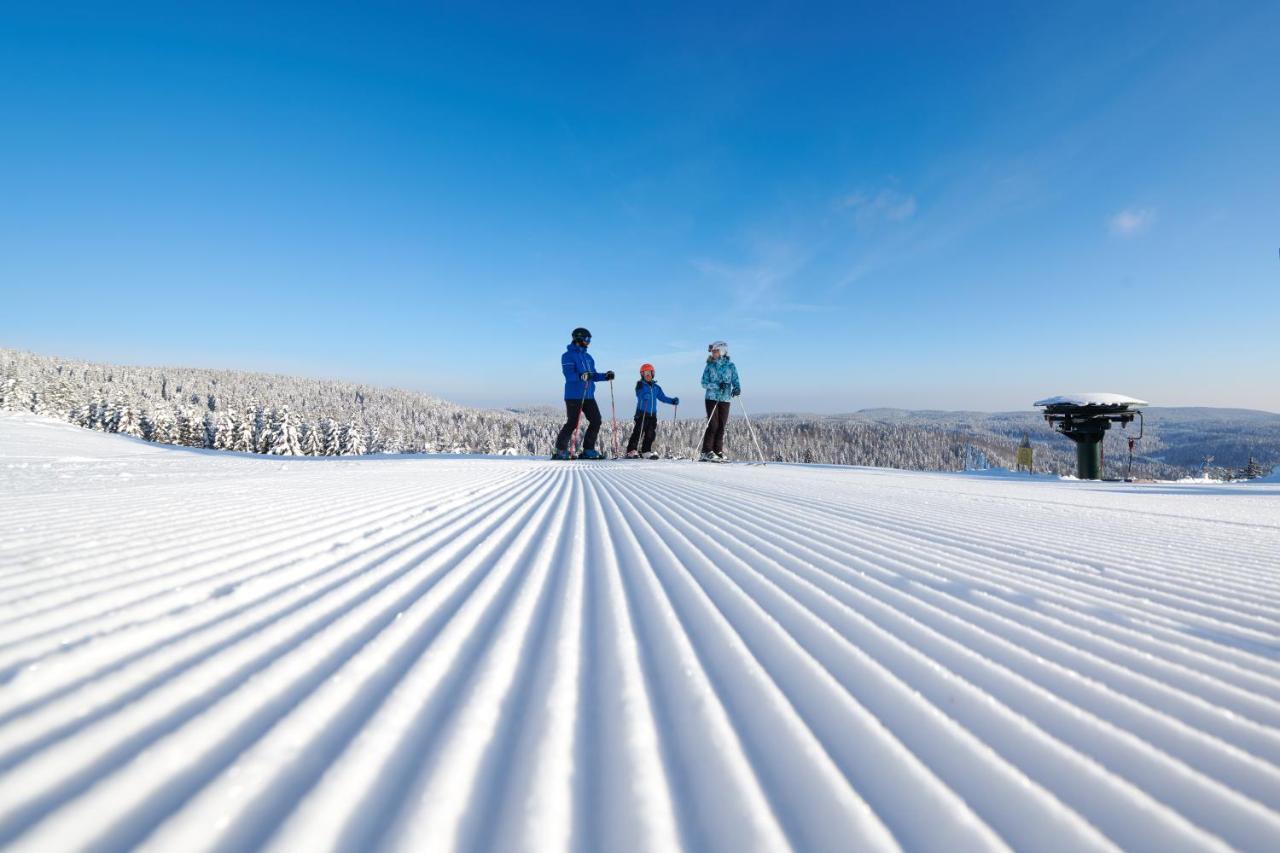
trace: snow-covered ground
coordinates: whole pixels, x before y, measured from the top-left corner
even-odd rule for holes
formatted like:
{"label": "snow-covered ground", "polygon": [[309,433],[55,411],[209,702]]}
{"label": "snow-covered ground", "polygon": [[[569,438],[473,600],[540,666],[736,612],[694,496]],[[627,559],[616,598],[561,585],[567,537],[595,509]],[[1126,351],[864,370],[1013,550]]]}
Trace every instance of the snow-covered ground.
{"label": "snow-covered ground", "polygon": [[0,415],[0,846],[23,850],[465,849],[993,849],[1276,849],[1280,839],[1280,485],[1109,484],[802,466],[716,466],[679,462],[553,463],[539,460],[438,457],[284,459],[159,447],[24,415]]}

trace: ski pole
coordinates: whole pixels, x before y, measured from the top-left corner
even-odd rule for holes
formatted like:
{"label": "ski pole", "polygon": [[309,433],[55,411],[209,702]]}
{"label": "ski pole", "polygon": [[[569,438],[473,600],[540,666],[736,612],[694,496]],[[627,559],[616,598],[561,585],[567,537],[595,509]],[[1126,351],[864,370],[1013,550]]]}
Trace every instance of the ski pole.
{"label": "ski pole", "polygon": [[720,401],[715,401],[711,412],[708,416],[702,435],[698,440],[691,455],[691,461],[697,461],[698,447],[705,442],[712,418],[717,414]]}
{"label": "ski pole", "polygon": [[744,419],[756,447],[762,465],[766,464],[762,450],[750,422],[748,414],[741,396],[739,394],[739,404],[742,408]]}
{"label": "ski pole", "polygon": [[617,429],[616,408],[613,385],[613,381],[611,378],[609,382],[611,401],[611,413],[613,440],[614,459],[619,457],[619,449]]}
{"label": "ski pole", "polygon": [[[674,435],[678,425],[678,403],[673,406],[673,418],[672,435]],[[670,438],[665,442],[664,442],[666,454],[669,458],[670,454]]]}

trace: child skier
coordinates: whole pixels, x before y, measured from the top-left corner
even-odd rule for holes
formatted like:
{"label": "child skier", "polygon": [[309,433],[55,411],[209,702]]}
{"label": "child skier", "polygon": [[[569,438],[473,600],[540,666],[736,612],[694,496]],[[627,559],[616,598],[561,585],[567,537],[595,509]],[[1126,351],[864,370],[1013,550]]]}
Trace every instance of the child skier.
{"label": "child skier", "polygon": [[678,406],[679,398],[670,398],[665,395],[661,387],[654,380],[655,371],[652,364],[646,363],[640,366],[640,378],[636,385],[637,407],[634,419],[634,427],[627,445],[626,458],[637,458],[658,459],[658,454],[651,449],[656,436],[657,416],[657,405],[659,401]]}

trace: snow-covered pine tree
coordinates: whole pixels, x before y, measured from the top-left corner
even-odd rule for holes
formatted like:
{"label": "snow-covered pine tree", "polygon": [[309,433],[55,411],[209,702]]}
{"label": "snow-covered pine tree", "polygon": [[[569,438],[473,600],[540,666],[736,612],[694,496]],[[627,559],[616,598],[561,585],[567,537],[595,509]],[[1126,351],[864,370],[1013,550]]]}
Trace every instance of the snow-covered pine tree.
{"label": "snow-covered pine tree", "polygon": [[103,410],[104,413],[101,420],[101,429],[106,432],[117,432],[123,408],[122,399],[113,397],[108,400]]}
{"label": "snow-covered pine tree", "polygon": [[1264,476],[1266,472],[1261,464],[1258,463],[1254,457],[1250,455],[1246,466],[1242,474],[1245,479],[1256,479]]}
{"label": "snow-covered pine tree", "polygon": [[319,456],[324,455],[324,448],[319,429],[311,424],[303,424],[300,430],[300,438],[303,454],[307,456]]}
{"label": "snow-covered pine tree", "polygon": [[201,437],[203,442],[201,446],[205,448],[212,448],[216,432],[216,425],[214,413],[207,410],[202,410],[198,412],[198,417],[201,427]]}
{"label": "snow-covered pine tree", "polygon": [[255,436],[254,432],[256,416],[252,406],[242,411],[236,424],[229,448],[231,450],[241,452],[254,452],[255,446]]}
{"label": "snow-covered pine tree", "polygon": [[203,412],[183,407],[189,419],[188,426],[188,433],[186,446],[197,448],[205,448],[207,441],[207,437],[203,417]]}
{"label": "snow-covered pine tree", "polygon": [[236,427],[236,409],[229,409],[222,412],[216,423],[212,445],[214,449],[225,450],[232,449]]}
{"label": "snow-covered pine tree", "polygon": [[53,391],[53,403],[55,410],[54,416],[66,420],[70,420],[70,414],[76,403],[76,393],[69,383],[67,376],[62,376],[61,371]]}
{"label": "snow-covered pine tree", "polygon": [[183,408],[179,408],[176,412],[174,420],[173,443],[182,446],[191,446],[193,441],[192,418],[190,412]]}
{"label": "snow-covered pine tree", "polygon": [[365,453],[373,454],[385,452],[381,431],[376,423],[366,422],[364,430],[365,438]]}
{"label": "snow-covered pine tree", "polygon": [[252,450],[257,453],[265,454],[269,452],[272,427],[270,414],[264,406],[256,405],[254,408],[253,434],[253,443]]}
{"label": "snow-covered pine tree", "polygon": [[66,420],[70,409],[70,390],[64,379],[60,380],[32,392],[32,411],[36,414]]}
{"label": "snow-covered pine tree", "polygon": [[90,428],[105,431],[110,431],[109,427],[111,422],[111,405],[107,397],[99,390],[90,403]]}
{"label": "snow-covered pine tree", "polygon": [[115,431],[121,434],[141,438],[143,434],[141,419],[138,413],[131,404],[126,403],[119,409],[119,415],[115,423],[116,427]]}
{"label": "snow-covered pine tree", "polygon": [[323,451],[323,456],[336,456],[341,454],[342,448],[341,430],[336,422],[330,418],[324,418],[321,423]]}
{"label": "snow-covered pine tree", "polygon": [[382,433],[381,438],[381,449],[379,452],[391,454],[397,454],[405,452],[402,440],[398,432],[394,430],[390,430]]}
{"label": "snow-covered pine tree", "polygon": [[184,405],[179,409],[176,419],[175,443],[188,447],[203,448],[207,446],[207,436],[203,412],[194,411]]}
{"label": "snow-covered pine tree", "polygon": [[25,397],[17,376],[11,373],[0,377],[0,410],[11,411],[18,411],[25,401]]}
{"label": "snow-covered pine tree", "polygon": [[174,433],[174,425],[171,414],[164,408],[153,411],[149,417],[149,430],[143,433],[145,438],[159,444],[175,444]]}
{"label": "snow-covered pine tree", "polygon": [[50,396],[42,389],[36,389],[32,394],[30,408],[34,414],[50,417],[55,416],[56,409]]}
{"label": "snow-covered pine tree", "polygon": [[286,405],[281,409],[273,412],[273,433],[270,440],[269,454],[295,456],[302,455],[302,450],[296,426],[289,409]]}
{"label": "snow-covered pine tree", "polygon": [[340,450],[341,455],[364,455],[367,451],[365,440],[365,429],[356,420],[352,420],[343,426],[342,430]]}

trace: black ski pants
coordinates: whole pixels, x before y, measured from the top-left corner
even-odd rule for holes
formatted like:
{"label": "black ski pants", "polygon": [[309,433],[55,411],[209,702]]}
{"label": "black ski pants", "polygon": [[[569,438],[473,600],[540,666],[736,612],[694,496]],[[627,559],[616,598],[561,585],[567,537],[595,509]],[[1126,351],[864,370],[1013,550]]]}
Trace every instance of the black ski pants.
{"label": "black ski pants", "polygon": [[594,399],[566,399],[565,402],[567,418],[566,423],[559,432],[556,442],[556,449],[560,451],[567,451],[570,439],[577,428],[581,415],[585,415],[588,422],[588,427],[580,450],[590,450],[595,448],[596,441],[602,422],[602,418],[598,405]]}
{"label": "black ski pants", "polygon": [[702,452],[710,452],[723,453],[723,442],[724,434],[729,418],[730,401],[723,401],[705,400],[706,410],[709,422],[703,436],[702,447]]}
{"label": "black ski pants", "polygon": [[627,445],[627,451],[637,450],[637,444],[640,443],[639,450],[643,453],[650,452],[656,438],[657,415],[637,412],[634,417],[634,426]]}

